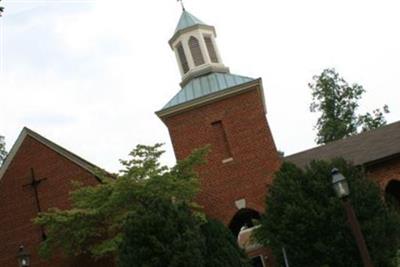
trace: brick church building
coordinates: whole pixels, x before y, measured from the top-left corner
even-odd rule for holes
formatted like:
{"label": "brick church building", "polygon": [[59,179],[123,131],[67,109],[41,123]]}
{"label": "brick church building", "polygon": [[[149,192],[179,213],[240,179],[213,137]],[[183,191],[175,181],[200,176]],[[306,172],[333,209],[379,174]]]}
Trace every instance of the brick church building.
{"label": "brick church building", "polygon": [[[183,11],[176,30],[169,43],[176,56],[182,78],[180,91],[156,114],[168,128],[177,160],[182,159],[189,155],[193,149],[211,144],[212,150],[208,157],[208,163],[199,169],[201,191],[197,197],[197,202],[203,207],[206,214],[225,223],[239,239],[241,245],[253,259],[254,266],[271,266],[271,258],[266,250],[256,244],[246,243],[246,238],[254,228],[252,219],[258,219],[263,212],[267,189],[272,183],[274,174],[279,168],[284,159],[302,167],[313,159],[328,159],[341,156],[357,165],[363,166],[370,178],[378,182],[385,193],[391,194],[400,200],[400,121],[381,128],[282,158],[277,151],[268,123],[262,80],[233,74],[223,63],[216,41],[216,31],[214,27],[203,22],[188,12]],[[37,248],[45,236],[45,232],[40,227],[33,225],[31,220],[41,211],[54,207],[65,209],[69,207],[68,195],[70,188],[70,181],[78,178],[86,184],[93,185],[100,183],[95,173],[96,166],[29,129],[24,128],[13,147],[0,170],[0,266],[17,266],[16,254],[20,245],[24,245],[32,255],[31,266],[107,266],[107,264],[85,262],[85,259],[68,259],[57,257],[47,262],[40,259],[37,255]]]}

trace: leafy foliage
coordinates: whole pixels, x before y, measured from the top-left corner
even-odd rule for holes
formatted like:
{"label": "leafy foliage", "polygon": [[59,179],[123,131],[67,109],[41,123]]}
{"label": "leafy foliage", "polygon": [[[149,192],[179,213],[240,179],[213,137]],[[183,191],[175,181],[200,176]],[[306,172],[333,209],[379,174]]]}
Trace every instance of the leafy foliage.
{"label": "leafy foliage", "polygon": [[207,221],[202,217],[196,216],[184,202],[178,203],[165,200],[153,199],[149,199],[146,204],[129,216],[125,225],[123,241],[120,246],[119,267],[126,267],[144,266],[159,267],[167,266],[174,267],[178,266],[219,267],[231,266],[234,267],[249,267],[247,257],[238,246],[236,241],[230,231],[220,222],[213,220]]}
{"label": "leafy foliage", "polygon": [[123,267],[148,266],[159,267],[167,266],[174,267],[184,266],[191,267],[200,267],[204,266],[204,261],[202,253],[205,249],[204,239],[200,231],[201,218],[194,216],[190,209],[190,207],[183,202],[174,204],[170,201],[163,199],[153,199],[148,200],[136,210],[130,214],[125,224],[124,233],[124,237],[120,247],[119,261],[118,266]]}
{"label": "leafy foliage", "polygon": [[49,257],[57,248],[73,256],[92,256],[96,258],[118,259],[118,266],[147,266],[151,267],[166,266],[174,267],[183,266],[204,267],[209,266],[221,266],[246,267],[247,258],[237,245],[231,233],[223,224],[207,220],[192,200],[198,191],[198,177],[193,168],[204,161],[203,160],[208,148],[198,150],[172,168],[160,165],[159,158],[163,152],[158,144],[154,146],[138,145],[130,154],[130,159],[121,162],[124,168],[114,180],[103,174],[99,174],[102,180],[101,184],[94,186],[84,186],[75,182],[76,189],[71,194],[72,209],[68,210],[53,209],[39,215],[35,222],[45,227],[48,238],[40,245],[40,256]]}
{"label": "leafy foliage", "polygon": [[367,112],[365,115],[357,115],[356,111],[359,105],[358,102],[365,91],[361,85],[355,84],[350,85],[333,69],[326,69],[318,76],[313,76],[314,82],[308,85],[312,91],[312,96],[313,100],[310,106],[311,112],[322,112],[315,127],[318,131],[316,140],[318,144],[323,144],[359,133],[360,127],[362,131],[374,129],[386,124],[384,113],[389,113],[389,108],[385,105],[382,112],[380,109],[374,110],[372,114]]}
{"label": "leafy foliage", "polygon": [[160,144],[153,146],[147,146],[139,145],[131,152],[129,161],[122,161],[125,168],[115,179],[99,173],[102,183],[96,186],[83,186],[78,183],[74,183],[75,189],[71,194],[71,209],[67,210],[53,209],[41,214],[35,219],[36,223],[45,227],[48,237],[41,245],[39,253],[44,257],[49,257],[55,249],[60,249],[70,255],[75,255],[89,254],[99,258],[106,257],[115,257],[122,240],[122,230],[129,214],[140,211],[147,203],[148,199],[174,200],[186,202],[192,207],[196,207],[192,200],[198,190],[198,179],[193,167],[203,162],[207,149],[197,150],[185,160],[178,162],[176,166],[170,168],[159,165],[158,160],[163,151],[160,151]]}
{"label": "leafy foliage", "polygon": [[207,223],[203,224],[201,228],[203,235],[205,238],[205,245],[206,249],[204,257],[205,259],[205,267],[224,267],[228,266],[233,267],[250,267],[248,259],[244,251],[239,248],[236,240],[228,228],[218,221],[214,220],[209,220]]}
{"label": "leafy foliage", "polygon": [[372,114],[368,112],[364,115],[360,115],[358,119],[359,120],[359,124],[362,128],[362,132],[363,132],[378,128],[384,125],[387,123],[385,118],[384,117],[384,113],[389,113],[389,109],[387,105],[385,105],[382,112],[380,109],[377,109],[373,110]]}
{"label": "leafy foliage", "polygon": [[7,150],[6,152],[5,145],[4,136],[1,136],[0,134],[0,166],[1,166],[4,160],[7,155]]}
{"label": "leafy foliage", "polygon": [[376,184],[366,178],[360,170],[348,164],[343,160],[338,159],[332,162],[316,161],[311,163],[304,171],[290,163],[284,163],[275,178],[266,201],[268,212],[262,217],[260,229],[257,233],[257,237],[262,243],[271,247],[278,259],[282,261],[280,248],[285,247],[290,261],[296,266],[320,266],[353,267],[362,266],[360,256],[353,236],[347,223],[347,217],[339,199],[335,196],[331,184],[330,170],[335,166],[347,177],[351,191],[350,198],[361,226],[368,247],[375,266],[386,267],[392,266],[400,243],[400,233],[398,227],[400,220],[398,213],[386,206],[380,194],[380,190]]}

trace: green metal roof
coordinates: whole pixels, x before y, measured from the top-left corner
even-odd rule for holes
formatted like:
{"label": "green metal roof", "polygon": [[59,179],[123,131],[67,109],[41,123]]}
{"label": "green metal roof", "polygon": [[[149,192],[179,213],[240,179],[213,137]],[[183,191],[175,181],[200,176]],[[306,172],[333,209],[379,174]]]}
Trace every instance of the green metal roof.
{"label": "green metal roof", "polygon": [[198,77],[193,79],[180,90],[163,108],[163,110],[168,108],[182,104],[198,98],[202,97],[240,85],[255,80],[252,78],[226,73],[210,73],[210,74]]}
{"label": "green metal roof", "polygon": [[194,16],[185,10],[184,9],[181,16],[175,31],[175,33],[186,28],[190,27],[194,25],[207,25],[199,19]]}

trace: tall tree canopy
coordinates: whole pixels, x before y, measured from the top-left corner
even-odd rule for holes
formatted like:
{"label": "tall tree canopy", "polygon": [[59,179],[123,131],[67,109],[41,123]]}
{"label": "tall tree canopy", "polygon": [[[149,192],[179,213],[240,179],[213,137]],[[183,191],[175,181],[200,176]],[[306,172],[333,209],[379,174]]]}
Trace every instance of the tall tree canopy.
{"label": "tall tree canopy", "polygon": [[331,183],[331,168],[338,167],[350,183],[350,198],[360,223],[368,247],[375,266],[384,267],[396,266],[394,260],[400,244],[400,219],[398,213],[385,204],[381,196],[379,187],[373,182],[367,179],[359,169],[348,164],[343,160],[336,160],[332,162],[317,161],[310,164],[306,169],[302,170],[290,163],[284,163],[275,178],[266,201],[268,212],[262,216],[261,225],[256,237],[264,244],[271,246],[278,259],[282,261],[282,247],[285,247],[291,265],[301,267],[317,266],[346,267],[362,267],[362,262],[355,241],[348,224],[346,215],[340,199],[335,196]]}
{"label": "tall tree canopy", "polygon": [[0,134],[0,166],[1,166],[4,160],[7,155],[7,150],[6,152],[5,145],[4,136],[1,136]]}
{"label": "tall tree canopy", "polygon": [[326,69],[318,76],[313,76],[314,82],[309,84],[312,91],[312,102],[310,106],[311,112],[320,112],[321,114],[315,127],[318,131],[316,140],[318,144],[323,144],[356,134],[361,131],[366,131],[380,127],[387,124],[383,114],[389,112],[389,108],[385,105],[382,111],[379,109],[374,110],[371,115],[370,111],[365,114],[357,115],[356,111],[359,105],[358,102],[365,91],[361,85],[355,84],[350,85],[333,69]]}

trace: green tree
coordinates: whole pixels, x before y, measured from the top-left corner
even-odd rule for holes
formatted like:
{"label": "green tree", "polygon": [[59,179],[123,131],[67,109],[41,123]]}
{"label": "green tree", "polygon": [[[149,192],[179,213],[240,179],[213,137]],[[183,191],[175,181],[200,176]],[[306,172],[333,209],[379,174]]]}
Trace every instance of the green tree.
{"label": "green tree", "polygon": [[333,69],[326,69],[318,76],[313,77],[314,82],[309,84],[312,94],[313,99],[310,108],[311,112],[320,112],[321,114],[315,127],[318,131],[316,140],[318,144],[323,144],[356,134],[361,131],[366,131],[380,127],[386,123],[383,113],[389,113],[389,108],[385,105],[382,110],[376,109],[372,113],[367,113],[363,115],[357,115],[356,111],[359,105],[358,102],[365,91],[361,85],[355,84],[350,85]]}
{"label": "green tree", "polygon": [[120,246],[119,260],[118,267],[125,267],[145,266],[152,267],[204,267],[203,251],[205,250],[204,239],[200,231],[200,226],[202,219],[194,214],[186,203],[174,203],[169,200],[153,198],[147,200],[136,210],[130,214],[125,224],[122,242]]}
{"label": "green tree", "polygon": [[4,136],[1,136],[0,134],[0,166],[2,165],[4,160],[7,155],[7,150],[6,152],[5,145]]}
{"label": "green tree", "polygon": [[236,240],[230,230],[220,222],[215,220],[209,220],[208,222],[202,225],[201,230],[205,239],[205,247],[206,249],[204,253],[205,263],[204,267],[250,267],[249,260],[243,250],[240,249]]}
{"label": "green tree", "polygon": [[180,266],[219,267],[249,267],[248,259],[244,252],[238,247],[237,243],[232,234],[223,224],[215,220],[205,221],[204,217],[200,216],[192,211],[184,202],[178,203],[166,200],[154,199],[149,199],[141,208],[130,214],[126,223],[123,235],[123,240],[120,247],[119,266],[124,267],[144,266],[159,267],[167,266],[171,267]]}
{"label": "green tree", "polygon": [[385,267],[395,266],[393,262],[400,244],[400,234],[399,229],[400,219],[397,212],[385,205],[381,196],[379,187],[373,182],[365,178],[361,170],[350,165],[343,160],[337,159],[332,162],[314,161],[304,171],[290,163],[284,163],[277,173],[266,201],[268,212],[262,216],[260,229],[256,234],[260,242],[271,247],[278,259],[282,261],[281,255],[281,248],[285,247],[290,262],[297,266],[320,266],[351,267],[362,266],[361,259],[353,236],[347,222],[347,217],[339,199],[335,195],[332,188],[330,172],[333,167],[337,167],[347,177],[351,191],[350,198],[364,234],[372,259],[376,266]]}
{"label": "green tree", "polygon": [[129,215],[142,209],[148,199],[156,199],[182,201],[195,209],[196,205],[191,201],[198,191],[198,179],[193,167],[203,162],[207,149],[197,150],[185,160],[179,162],[172,168],[161,166],[158,160],[162,153],[159,144],[154,146],[147,146],[139,145],[131,152],[129,161],[122,161],[124,168],[116,178],[108,178],[109,176],[99,173],[102,183],[95,186],[83,186],[75,181],[75,189],[71,194],[71,209],[67,210],[52,209],[39,215],[34,221],[38,224],[44,226],[47,232],[47,239],[41,244],[39,252],[42,257],[49,257],[55,249],[60,249],[71,256],[84,255],[90,255],[98,258],[111,257],[116,258],[119,246],[122,240],[122,230]]}
{"label": "green tree", "polygon": [[67,210],[53,209],[38,216],[35,221],[40,225],[44,226],[47,232],[47,239],[42,243],[39,251],[42,256],[49,257],[56,250],[60,249],[70,256],[91,256],[95,258],[118,259],[119,266],[146,266],[150,267],[167,266],[221,266],[246,267],[247,259],[228,230],[223,224],[207,220],[193,200],[198,190],[198,177],[193,168],[204,161],[203,160],[208,148],[198,150],[172,168],[160,165],[159,158],[163,153],[160,149],[160,145],[150,146],[139,145],[130,154],[130,158],[122,163],[124,168],[116,178],[111,178],[98,172],[103,182],[95,186],[83,186],[75,182],[76,189],[71,193],[71,209]]}
{"label": "green tree", "polygon": [[359,115],[358,120],[359,126],[360,124],[362,128],[361,131],[363,132],[378,128],[384,125],[387,123],[385,118],[384,117],[384,113],[389,113],[389,109],[387,105],[385,105],[382,112],[380,109],[377,109],[373,110],[372,115],[369,111],[364,115]]}

